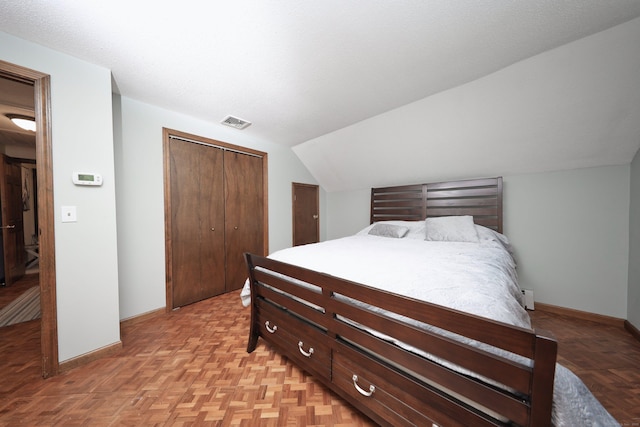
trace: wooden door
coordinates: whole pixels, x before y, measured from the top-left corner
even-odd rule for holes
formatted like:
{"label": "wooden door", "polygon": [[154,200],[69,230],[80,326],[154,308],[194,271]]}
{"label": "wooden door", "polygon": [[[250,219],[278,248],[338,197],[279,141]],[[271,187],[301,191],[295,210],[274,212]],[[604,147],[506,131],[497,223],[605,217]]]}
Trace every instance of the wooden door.
{"label": "wooden door", "polygon": [[224,201],[223,150],[213,147],[171,138],[169,151],[170,159],[171,227],[173,308],[199,301],[225,292],[224,231]]}
{"label": "wooden door", "polygon": [[12,161],[10,157],[3,155],[0,164],[0,192],[1,222],[5,279],[5,284],[9,286],[25,274],[25,249],[23,219],[22,190],[21,173],[20,164]]}
{"label": "wooden door", "polygon": [[226,257],[226,291],[241,289],[247,277],[247,270],[243,254],[249,252],[256,254],[263,254],[264,248],[264,211],[263,158],[257,156],[230,151],[225,151],[225,221]]}
{"label": "wooden door", "polygon": [[293,227],[293,246],[319,242],[319,187],[316,185],[292,183]]}

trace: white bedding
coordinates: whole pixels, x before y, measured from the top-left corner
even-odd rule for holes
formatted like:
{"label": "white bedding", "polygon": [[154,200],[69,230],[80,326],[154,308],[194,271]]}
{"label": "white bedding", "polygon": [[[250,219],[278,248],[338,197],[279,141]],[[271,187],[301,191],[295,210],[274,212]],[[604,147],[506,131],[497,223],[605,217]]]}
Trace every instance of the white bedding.
{"label": "white bedding", "polygon": [[[516,280],[515,264],[507,251],[499,244],[486,240],[479,243],[435,242],[413,239],[398,239],[368,235],[356,235],[325,242],[285,249],[271,254],[270,258],[300,266],[378,288],[519,326],[530,328],[529,318],[521,303],[522,295]],[[247,283],[242,293],[244,305],[250,305],[250,292]]]}
{"label": "white bedding", "polygon": [[[502,235],[478,226],[479,243],[426,241],[412,236],[411,231],[406,238],[393,238],[368,235],[366,229],[354,236],[281,250],[270,255],[271,258],[411,297],[522,327],[530,328],[530,319],[522,305],[522,295],[517,283],[516,266],[512,257],[508,240]],[[554,395],[553,424],[557,426],[605,426],[618,425],[578,378],[561,365],[557,365]],[[248,280],[241,292],[243,305],[250,306],[250,289]]]}

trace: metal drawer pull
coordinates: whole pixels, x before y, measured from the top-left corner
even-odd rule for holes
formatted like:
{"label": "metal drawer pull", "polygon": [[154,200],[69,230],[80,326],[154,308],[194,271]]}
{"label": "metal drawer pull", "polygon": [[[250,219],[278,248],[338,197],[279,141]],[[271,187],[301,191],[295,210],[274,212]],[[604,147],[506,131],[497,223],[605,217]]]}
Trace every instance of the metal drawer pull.
{"label": "metal drawer pull", "polygon": [[370,385],[369,390],[368,392],[363,389],[357,384],[358,378],[358,376],[354,374],[352,378],[354,386],[358,392],[364,396],[369,397],[375,392],[375,387],[374,385]]}
{"label": "metal drawer pull", "polygon": [[301,341],[299,341],[298,346],[300,353],[304,355],[306,357],[310,357],[314,352],[314,351],[313,347],[310,347],[308,352],[305,352],[302,347],[303,347],[303,342]]}
{"label": "metal drawer pull", "polygon": [[268,321],[266,321],[265,324],[265,326],[268,332],[273,334],[274,333],[276,332],[278,328],[277,325],[274,325],[272,329],[270,326],[270,322]]}

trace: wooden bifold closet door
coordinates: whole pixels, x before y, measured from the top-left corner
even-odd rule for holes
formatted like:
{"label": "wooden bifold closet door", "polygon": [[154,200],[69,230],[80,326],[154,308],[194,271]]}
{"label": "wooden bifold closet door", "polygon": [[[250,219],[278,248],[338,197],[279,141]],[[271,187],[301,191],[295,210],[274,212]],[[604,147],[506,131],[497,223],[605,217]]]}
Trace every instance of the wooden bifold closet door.
{"label": "wooden bifold closet door", "polygon": [[241,289],[248,275],[243,252],[259,253],[263,252],[263,241],[264,205],[262,173],[263,159],[256,156],[229,151],[225,151],[224,160],[225,194],[226,282],[226,291]]}
{"label": "wooden bifold closet door", "polygon": [[169,193],[170,206],[165,215],[169,215],[167,230],[167,253],[168,307],[175,308],[243,287],[247,275],[243,252],[264,253],[264,243],[265,206],[263,158],[249,153],[227,150],[222,147],[197,143],[177,138],[167,138],[165,155],[169,158],[168,170],[165,174],[165,191]]}

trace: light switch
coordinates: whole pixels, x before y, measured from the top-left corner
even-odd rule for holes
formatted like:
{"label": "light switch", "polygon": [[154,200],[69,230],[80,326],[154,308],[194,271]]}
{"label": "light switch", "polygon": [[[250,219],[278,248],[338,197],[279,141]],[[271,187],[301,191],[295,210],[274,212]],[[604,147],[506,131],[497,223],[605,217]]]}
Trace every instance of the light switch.
{"label": "light switch", "polygon": [[77,222],[77,219],[76,206],[62,206],[61,211],[62,209],[62,222]]}

